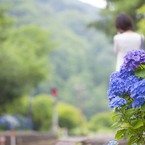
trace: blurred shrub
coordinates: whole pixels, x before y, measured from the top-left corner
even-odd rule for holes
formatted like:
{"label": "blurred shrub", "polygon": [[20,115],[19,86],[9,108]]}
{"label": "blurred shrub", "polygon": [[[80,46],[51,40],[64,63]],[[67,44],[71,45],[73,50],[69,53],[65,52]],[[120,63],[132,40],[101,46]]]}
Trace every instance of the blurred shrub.
{"label": "blurred shrub", "polygon": [[86,136],[91,134],[91,131],[89,130],[88,123],[87,121],[84,121],[80,126],[71,130],[70,135],[79,136]]}
{"label": "blurred shrub", "polygon": [[24,97],[20,97],[6,104],[4,110],[6,111],[2,113],[6,113],[5,112],[9,114],[14,114],[12,115],[16,114],[20,114],[24,116],[26,116],[28,113],[29,102],[28,104],[29,100],[28,96],[22,96]]}
{"label": "blurred shrub", "polygon": [[84,118],[82,114],[79,109],[76,108],[70,105],[62,103],[59,103],[58,107],[59,121],[59,126],[62,128],[67,128],[69,130],[73,129],[81,125],[82,125],[82,124],[84,120]]}
{"label": "blurred shrub", "polygon": [[112,112],[102,112],[104,113],[99,113],[94,116],[90,119],[89,125],[89,129],[94,132],[97,132],[101,130],[113,130],[111,126],[113,125],[112,116]]}
{"label": "blurred shrub", "polygon": [[27,96],[16,99],[12,102],[11,102],[5,106],[5,109],[7,113],[14,115],[18,114],[22,115],[27,118],[32,120],[34,129],[37,130],[47,130],[51,128],[52,120],[53,100],[51,96],[43,94],[40,95],[31,97],[29,97]]}
{"label": "blurred shrub", "polygon": [[[39,130],[43,131],[50,130],[52,126],[53,105],[53,98],[50,96],[45,94],[41,94],[41,95],[31,97],[25,96],[26,97],[21,97],[6,105],[6,112],[13,115],[18,114],[22,115],[31,119],[32,119],[33,125],[33,129],[35,130]],[[62,128],[68,129],[70,134],[70,131],[74,132],[78,134],[80,133],[83,134],[85,133],[82,133],[87,131],[81,126],[85,124],[85,119],[83,115],[80,111],[80,110],[75,107],[68,104],[62,103],[58,103],[57,110],[58,108],[59,126]],[[77,130],[72,130],[75,129]]]}
{"label": "blurred shrub", "polygon": [[52,120],[53,106],[53,102],[52,97],[51,97],[47,95],[40,95],[38,96],[37,96],[33,99],[32,104],[32,118],[34,125],[34,129],[37,130],[49,130],[51,128],[52,124]]}

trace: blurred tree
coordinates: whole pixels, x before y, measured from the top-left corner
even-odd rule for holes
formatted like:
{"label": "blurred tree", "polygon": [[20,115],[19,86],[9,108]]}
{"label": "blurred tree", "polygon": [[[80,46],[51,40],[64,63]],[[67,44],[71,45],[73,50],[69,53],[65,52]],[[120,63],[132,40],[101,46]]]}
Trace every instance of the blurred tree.
{"label": "blurred tree", "polygon": [[1,2],[0,5],[0,46],[2,46],[3,41],[5,41],[9,32],[10,28],[14,25],[11,25],[14,23],[14,19],[10,18],[7,14],[8,8],[7,6],[1,5]]}
{"label": "blurred tree", "polygon": [[145,34],[145,24],[144,26],[145,22],[145,14],[144,16],[145,12],[145,4],[143,5],[138,9],[137,10],[137,14],[142,18],[138,23],[138,29],[139,27],[138,31],[144,34]]}
{"label": "blurred tree", "polygon": [[0,71],[0,102],[1,106],[17,97],[21,96],[26,93],[30,93],[34,87],[35,87],[39,84],[38,83],[45,79],[48,75],[48,56],[49,50],[53,48],[52,44],[49,39],[49,34],[48,32],[43,30],[36,26],[30,25],[32,26],[24,26],[15,28],[14,25],[12,28],[11,20],[6,15],[6,11],[0,6],[0,40],[1,44],[0,45],[0,66],[1,64]]}
{"label": "blurred tree", "polygon": [[24,116],[27,116],[29,104],[28,96],[23,96],[21,97],[20,97],[16,99],[15,98],[12,102],[8,102],[5,106],[5,112],[1,112],[3,111],[1,109],[0,115],[4,114],[5,113],[15,115],[16,114],[20,114]]}
{"label": "blurred tree", "polygon": [[[50,90],[55,87],[59,90],[59,98],[63,101],[78,106],[78,99],[82,97],[83,101],[81,107],[86,116],[89,117],[93,114],[99,111],[103,111],[108,109],[106,93],[107,89],[109,74],[112,72],[115,61],[115,57],[113,56],[112,47],[109,42],[107,37],[101,32],[96,31],[93,29],[87,29],[86,26],[89,22],[94,20],[99,17],[98,13],[98,9],[85,4],[78,1],[70,0],[62,0],[58,4],[58,0],[20,0],[22,1],[14,0],[5,0],[5,5],[10,3],[13,5],[9,12],[9,16],[17,19],[15,26],[18,27],[30,24],[35,24],[40,27],[45,29],[47,31],[51,31],[51,38],[59,43],[56,49],[55,49],[49,53],[48,57],[51,61],[50,62],[53,69],[50,77],[50,73],[48,73],[49,79],[42,83],[35,91],[35,93],[49,93]],[[74,87],[79,84],[83,84],[85,87],[80,96],[78,91]],[[101,104],[98,100],[102,99]],[[33,35],[30,39],[31,39],[34,37]],[[37,41],[34,42],[37,43]]]}
{"label": "blurred tree", "polygon": [[36,95],[32,102],[32,120],[34,124],[34,130],[41,130],[46,131],[51,129],[52,125],[52,120],[53,104],[53,98],[51,96],[45,95],[38,95],[37,97]]}
{"label": "blurred tree", "polygon": [[11,30],[11,32],[7,38],[7,39],[3,44],[0,51],[0,60],[1,58],[0,65],[1,65],[0,72],[0,104],[2,104],[13,99],[31,91],[38,83],[45,79],[48,74],[48,51],[50,47],[49,44],[48,38],[48,34],[43,32],[42,30],[37,28],[37,27],[32,26],[30,27],[26,26],[26,27],[17,28],[17,32],[16,29]]}
{"label": "blurred tree", "polygon": [[69,130],[73,129],[80,126],[83,122],[84,120],[84,118],[80,111],[76,108],[72,106],[67,104],[59,103],[58,108],[59,121],[59,125],[61,128],[65,128]]}

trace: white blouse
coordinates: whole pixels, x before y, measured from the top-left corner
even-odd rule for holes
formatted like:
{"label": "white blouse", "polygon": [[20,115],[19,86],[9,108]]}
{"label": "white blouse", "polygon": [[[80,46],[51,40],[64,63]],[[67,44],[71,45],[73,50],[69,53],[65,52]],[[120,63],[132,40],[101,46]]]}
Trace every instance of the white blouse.
{"label": "white blouse", "polygon": [[116,70],[117,71],[119,71],[120,68],[123,63],[123,59],[127,52],[132,50],[136,50],[140,49],[141,45],[141,42],[142,36],[144,41],[144,36],[135,32],[130,31],[126,31],[128,32],[120,33],[114,36],[113,41],[114,39],[114,50],[117,54]]}

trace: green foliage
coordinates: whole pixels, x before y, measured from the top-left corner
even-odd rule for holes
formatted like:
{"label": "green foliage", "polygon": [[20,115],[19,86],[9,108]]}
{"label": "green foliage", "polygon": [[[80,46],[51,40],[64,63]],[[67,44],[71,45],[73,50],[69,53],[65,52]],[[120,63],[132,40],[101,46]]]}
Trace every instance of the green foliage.
{"label": "green foliage", "polygon": [[134,108],[128,109],[128,105],[125,105],[124,107],[116,109],[115,114],[113,117],[113,118],[115,122],[113,126],[113,127],[117,128],[118,132],[117,130],[115,137],[118,141],[119,140],[123,138],[126,138],[128,141],[128,145],[132,145],[133,143],[144,144],[145,142],[144,134],[145,128],[145,119],[144,121],[145,116],[145,112],[143,108]]}
{"label": "green foliage", "polygon": [[62,103],[60,103],[59,105],[58,103],[58,108],[59,122],[59,126],[63,128],[67,128],[69,130],[73,129],[77,127],[81,126],[81,124],[82,124],[84,120],[83,116],[80,111],[80,110],[70,105]]}
{"label": "green foliage", "polygon": [[135,75],[139,77],[140,78],[145,78],[145,64],[141,64],[135,71]]}
{"label": "green foliage", "polygon": [[49,35],[41,29],[35,26],[26,26],[19,28],[10,30],[9,34],[6,39],[2,44],[0,52],[0,59],[1,57],[0,66],[1,64],[0,73],[0,102],[1,104],[5,103],[10,100],[12,100],[16,97],[18,97],[32,90],[32,88],[36,86],[39,82],[45,79],[47,74],[48,68],[47,60],[48,56],[48,51],[51,46],[50,46],[48,41]]}
{"label": "green foliage", "polygon": [[92,116],[92,118],[90,120],[89,125],[89,129],[94,132],[98,132],[104,130],[102,129],[106,130],[108,130],[112,131],[110,130],[114,131],[113,130],[111,127],[113,123],[112,116],[113,115],[112,112],[103,112],[101,113],[97,113],[96,115]]}
{"label": "green foliage", "polygon": [[53,104],[53,98],[52,100],[51,96],[45,95],[38,95],[37,97],[36,95],[32,102],[32,120],[34,124],[34,129],[37,130],[43,130],[43,131],[45,130],[46,131],[51,129],[52,124],[52,120]]}
{"label": "green foliage", "polygon": [[27,96],[24,96],[20,97],[16,99],[12,100],[14,101],[9,102],[5,105],[4,112],[1,112],[0,111],[1,115],[4,113],[15,115],[16,114],[20,114],[24,116],[27,116],[28,115],[29,103],[29,97]]}
{"label": "green foliage", "polygon": [[[103,111],[108,109],[106,96],[105,92],[107,92],[107,83],[109,75],[113,69],[113,66],[115,66],[115,58],[112,51],[113,50],[108,42],[108,41],[104,35],[89,29],[83,28],[77,29],[77,34],[74,30],[74,25],[71,25],[71,27],[63,26],[64,22],[60,21],[54,23],[60,26],[55,27],[53,34],[57,34],[54,38],[60,41],[59,47],[52,52],[50,56],[52,61],[52,64],[54,68],[50,78],[48,83],[47,81],[41,88],[41,91],[46,91],[50,88],[57,87],[59,91],[61,99],[66,102],[74,105],[80,107],[78,104],[80,95],[79,91],[74,86],[84,84],[85,88],[82,92],[82,107],[85,114],[88,118],[92,115],[98,111]],[[68,24],[70,20],[71,21],[75,22],[77,27],[81,26],[84,27],[88,23],[79,24],[83,17],[80,20],[76,21],[77,18],[72,15],[72,19],[68,19]],[[97,101],[101,97],[101,102],[106,104],[102,105]],[[82,32],[86,32],[84,34],[78,35]],[[63,19],[65,18],[61,18],[61,20]],[[79,18],[79,13],[78,16]],[[71,99],[74,98],[76,99]]]}
{"label": "green foliage", "polygon": [[144,17],[145,9],[145,4],[143,4],[138,10],[137,8],[137,13],[142,19],[138,22],[138,26],[139,30],[138,31],[144,34],[145,34],[145,24],[144,26],[145,21]]}
{"label": "green foliage", "polygon": [[16,26],[16,23],[14,23],[14,19],[8,15],[9,10],[11,8],[9,4],[9,9],[8,8],[8,4],[1,0],[0,5],[0,40],[1,44],[0,45],[0,66],[1,64],[0,73],[0,104],[4,106],[8,101],[11,101],[18,97],[28,93],[39,84],[42,80],[46,80],[48,73],[49,69],[48,68],[48,54],[50,49],[52,49],[52,43],[50,43],[49,37],[49,33],[44,30],[41,28],[35,25],[23,26],[22,27]]}
{"label": "green foliage", "polygon": [[1,4],[0,7],[0,42],[1,42],[0,46],[1,46],[3,42],[7,39],[7,36],[9,32],[10,28],[12,28],[13,25],[12,24],[14,23],[14,19],[10,18],[7,14],[8,10],[8,7],[4,5]]}

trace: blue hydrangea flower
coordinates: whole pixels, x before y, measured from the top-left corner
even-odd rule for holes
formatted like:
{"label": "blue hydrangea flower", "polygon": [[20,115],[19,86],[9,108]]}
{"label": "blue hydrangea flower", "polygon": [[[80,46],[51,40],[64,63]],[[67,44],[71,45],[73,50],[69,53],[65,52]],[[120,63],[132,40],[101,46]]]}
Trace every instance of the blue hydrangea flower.
{"label": "blue hydrangea flower", "polygon": [[125,79],[129,77],[130,76],[134,75],[134,72],[132,71],[128,71],[124,66],[124,64],[120,69],[119,74],[118,72],[118,77],[123,78],[121,79]]}
{"label": "blue hydrangea flower", "polygon": [[134,99],[134,101],[131,106],[133,107],[131,108],[141,107],[141,105],[143,105],[145,101],[144,97],[139,97],[136,99]]}
{"label": "blue hydrangea flower", "polygon": [[141,80],[141,78],[136,77],[138,76],[132,75],[128,77],[125,79],[125,90],[129,95],[131,92],[132,87],[133,89],[134,84]]}
{"label": "blue hydrangea flower", "polygon": [[135,83],[131,89],[131,98],[133,98],[135,103],[133,103],[137,105],[133,105],[137,107],[138,107],[142,105],[145,101],[145,79],[143,79]]}
{"label": "blue hydrangea flower", "polygon": [[110,82],[114,80],[114,79],[119,77],[119,72],[113,72],[110,76]]}
{"label": "blue hydrangea flower", "polygon": [[129,71],[135,70],[138,66],[139,67],[140,64],[145,63],[145,51],[143,50],[135,50],[128,52],[126,56],[124,57],[124,61],[123,66]]}
{"label": "blue hydrangea flower", "polygon": [[145,79],[137,77],[134,72],[137,67],[139,67],[143,62],[145,65],[145,51],[141,50],[135,50],[128,53],[127,54],[124,58],[124,62],[119,72],[115,72],[111,74],[110,79],[110,81],[108,93],[108,97],[110,102],[110,106],[111,108],[116,107],[121,107],[121,106],[126,104],[127,103],[125,99],[120,96],[130,95],[131,98],[133,98],[134,102],[133,101],[132,107],[140,107],[141,105],[145,103]]}
{"label": "blue hydrangea flower", "polygon": [[123,94],[124,92],[125,94],[126,86],[126,82],[127,78],[129,78],[132,74],[132,72],[125,71],[125,69],[123,68],[119,71],[121,72],[115,72],[111,74],[110,79],[110,84],[108,92],[108,95],[109,99],[110,99]]}
{"label": "blue hydrangea flower", "polygon": [[116,96],[118,96],[124,93],[125,89],[125,83],[124,85],[125,82],[121,79],[117,77],[113,78],[115,79],[112,79],[111,83],[110,81],[110,86],[108,91],[108,95],[109,99],[114,98]]}
{"label": "blue hydrangea flower", "polygon": [[111,108],[118,107],[120,107],[126,104],[128,102],[123,98],[118,97],[120,96],[116,96],[116,97],[111,99],[109,105]]}

